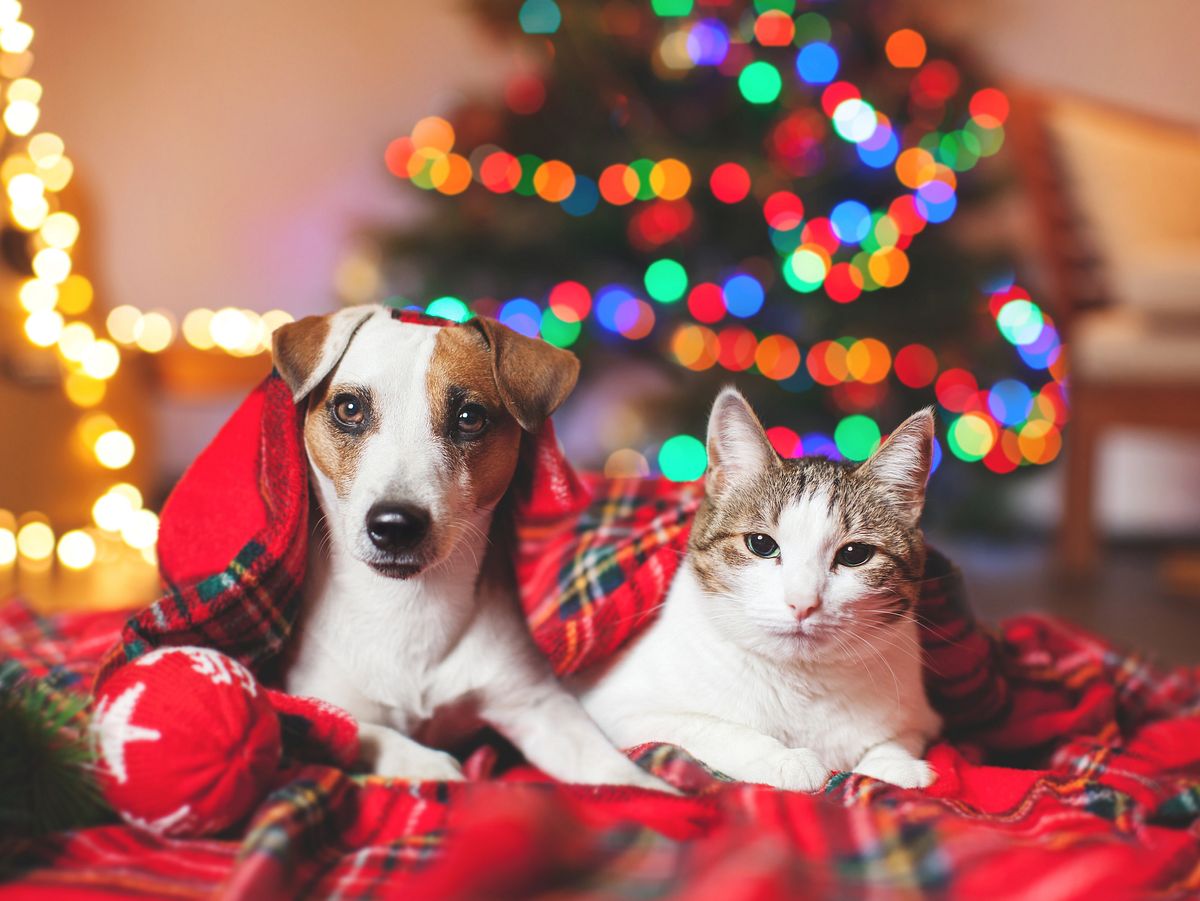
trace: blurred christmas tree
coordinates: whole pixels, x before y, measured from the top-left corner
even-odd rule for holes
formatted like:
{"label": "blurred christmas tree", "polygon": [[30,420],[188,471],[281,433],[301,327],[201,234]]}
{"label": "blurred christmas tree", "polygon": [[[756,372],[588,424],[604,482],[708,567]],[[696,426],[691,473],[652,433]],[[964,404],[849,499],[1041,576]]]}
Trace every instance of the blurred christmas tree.
{"label": "blurred christmas tree", "polygon": [[525,62],[503,88],[503,101],[471,101],[444,118],[429,116],[387,148],[387,167],[412,186],[446,195],[419,227],[385,240],[386,282],[401,293],[392,302],[458,318],[478,311],[573,350],[584,360],[583,385],[629,367],[632,356],[663,372],[677,389],[633,429],[598,429],[596,441],[610,472],[660,471],[673,478],[695,478],[704,466],[701,436],[706,409],[720,384],[735,380],[759,411],[779,452],[866,458],[885,429],[936,398],[953,456],[1001,474],[1055,458],[1065,417],[1059,340],[1052,323],[1013,281],[1004,259],[983,259],[955,244],[951,216],[980,205],[1003,172],[987,161],[1002,147],[1009,102],[1002,92],[976,83],[961,57],[901,23],[889,3],[775,0],[476,0],[475,13],[503,39],[517,43]]}

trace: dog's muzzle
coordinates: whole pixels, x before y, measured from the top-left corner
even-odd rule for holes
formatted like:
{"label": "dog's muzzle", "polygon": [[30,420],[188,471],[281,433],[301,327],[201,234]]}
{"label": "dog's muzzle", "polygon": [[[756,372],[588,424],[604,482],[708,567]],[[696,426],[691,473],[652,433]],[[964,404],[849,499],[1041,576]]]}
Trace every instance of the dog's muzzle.
{"label": "dog's muzzle", "polygon": [[402,578],[416,573],[421,567],[414,553],[430,533],[431,518],[427,510],[411,505],[392,503],[376,503],[369,511],[366,517],[366,531],[371,544],[386,558],[370,563],[376,570],[386,575]]}

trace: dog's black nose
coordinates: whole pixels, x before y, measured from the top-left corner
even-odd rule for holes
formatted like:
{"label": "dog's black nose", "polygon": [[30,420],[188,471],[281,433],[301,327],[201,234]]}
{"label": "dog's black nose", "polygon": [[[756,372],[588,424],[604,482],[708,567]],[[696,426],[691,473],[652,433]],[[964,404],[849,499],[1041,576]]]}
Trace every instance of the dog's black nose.
{"label": "dog's black nose", "polygon": [[410,550],[417,546],[429,531],[430,519],[427,511],[413,506],[398,504],[376,504],[369,511],[366,518],[368,536],[375,547],[384,552],[395,553]]}

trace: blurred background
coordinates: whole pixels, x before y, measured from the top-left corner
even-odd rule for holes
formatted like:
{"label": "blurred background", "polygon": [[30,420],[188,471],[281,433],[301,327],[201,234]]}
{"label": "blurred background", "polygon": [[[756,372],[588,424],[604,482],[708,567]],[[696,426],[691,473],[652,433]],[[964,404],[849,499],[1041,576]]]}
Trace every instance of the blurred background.
{"label": "blurred background", "polygon": [[419,307],[454,319],[481,312],[579,353],[585,377],[557,419],[571,459],[606,472],[690,479],[702,474],[705,407],[721,384],[734,381],[753,400],[779,452],[864,459],[888,430],[920,405],[936,403],[942,427],[927,511],[928,534],[965,567],[979,612],[992,619],[1035,608],[1060,613],[1174,661],[1200,661],[1200,228],[1200,8],[1191,0],[1159,0],[1152,13],[1110,0],[970,0],[960,3],[751,0],[459,0],[450,3],[260,2],[70,4],[0,0],[4,219],[0,280],[0,596],[19,592],[44,609],[120,606],[153,598],[156,511],[179,475],[269,366],[269,331],[292,318],[365,301]]}

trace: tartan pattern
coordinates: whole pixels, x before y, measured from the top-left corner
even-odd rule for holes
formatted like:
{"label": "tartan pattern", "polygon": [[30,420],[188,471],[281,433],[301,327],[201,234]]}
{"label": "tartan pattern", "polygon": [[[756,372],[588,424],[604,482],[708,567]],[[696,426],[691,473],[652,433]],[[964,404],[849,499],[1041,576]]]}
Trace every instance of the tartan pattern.
{"label": "tartan pattern", "polygon": [[610,479],[584,476],[583,483],[592,500],[581,512],[549,523],[519,524],[516,564],[517,582],[533,636],[560,674],[576,672],[609,657],[652,619],[685,552],[690,523],[704,493],[701,483],[679,485],[663,480],[630,478]]}
{"label": "tartan pattern", "polygon": [[[455,898],[744,898],[900,896],[919,891],[943,897],[1056,898],[1185,897],[1200,891],[1200,668],[1163,669],[1058,620],[1027,615],[1006,622],[990,651],[1008,689],[1002,713],[970,738],[936,745],[928,755],[939,779],[926,791],[903,790],[852,774],[834,774],[821,793],[810,795],[721,782],[678,748],[649,744],[632,752],[638,762],[690,792],[676,799],[634,789],[547,785],[527,766],[490,778],[494,752],[482,747],[467,761],[467,783],[410,783],[349,775],[334,767],[296,763],[281,772],[279,786],[236,835],[203,840],[162,839],[122,826],[101,826],[24,844],[14,861],[17,882],[0,887],[21,897],[226,897]],[[17,602],[0,608],[0,656],[82,690],[98,663],[96,652],[120,633],[119,617],[109,614],[38,618]]]}
{"label": "tartan pattern", "polygon": [[[644,897],[731,898],[887,896],[919,890],[954,896],[1063,898],[1200,892],[1200,670],[1161,670],[1065,623],[1036,617],[1017,618],[990,635],[971,619],[958,572],[932,552],[918,606],[929,696],[946,719],[948,739],[929,751],[938,780],[926,791],[906,791],[851,774],[835,774],[817,796],[726,783],[678,749],[656,744],[632,751],[643,765],[691,793],[679,799],[633,789],[548,785],[527,766],[492,777],[497,752],[484,745],[466,762],[467,783],[416,785],[348,774],[334,765],[347,740],[334,723],[327,734],[305,733],[301,711],[283,710],[293,739],[273,793],[234,835],[195,841],[160,839],[114,824],[27,843],[18,859],[21,897],[206,897],[220,889],[229,897],[584,898]],[[260,384],[184,478],[163,515],[164,596],[123,623],[120,613],[38,618],[18,603],[0,607],[0,653],[59,686],[79,690],[154,646],[201,643],[234,656],[266,680],[295,617],[303,576],[309,507],[299,414],[277,373]],[[608,657],[652,619],[681,557],[701,487],[656,481],[581,479],[564,463],[549,426],[530,445],[532,471],[515,485],[516,567],[522,602],[535,637],[560,673],[574,672]],[[1070,883],[1057,876],[1058,865],[1070,866]]]}

